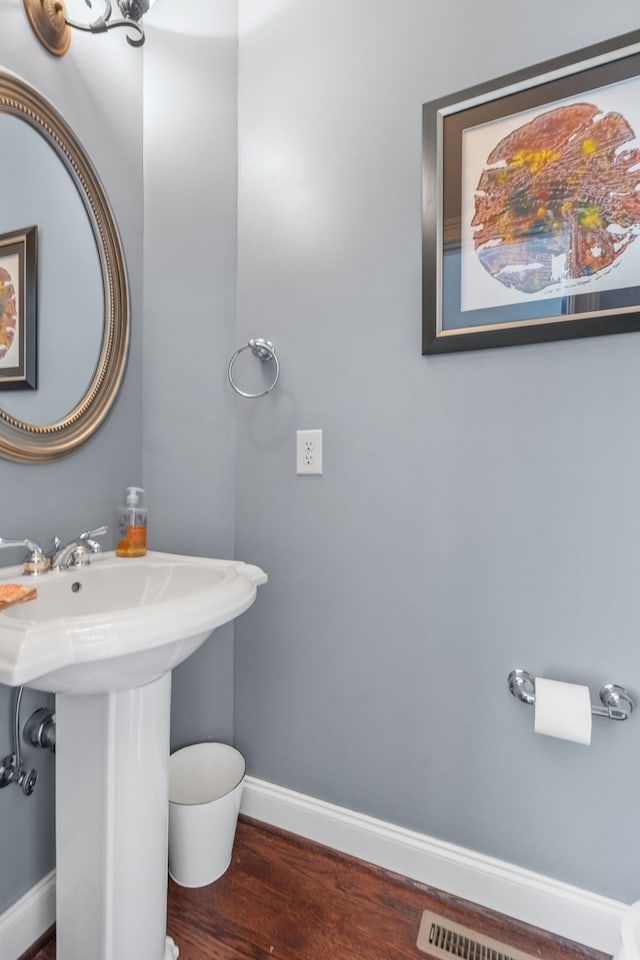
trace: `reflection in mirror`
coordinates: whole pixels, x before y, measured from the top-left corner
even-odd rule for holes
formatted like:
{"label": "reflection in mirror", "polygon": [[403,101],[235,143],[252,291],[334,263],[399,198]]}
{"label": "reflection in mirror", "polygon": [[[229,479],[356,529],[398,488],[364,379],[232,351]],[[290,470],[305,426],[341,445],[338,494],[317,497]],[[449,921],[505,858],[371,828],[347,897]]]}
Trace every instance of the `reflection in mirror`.
{"label": "reflection in mirror", "polygon": [[[17,117],[0,115],[0,175],[2,183],[11,184],[11,190],[4,191],[0,214],[0,234],[10,233],[33,224],[38,226],[37,284],[38,292],[38,390],[0,391],[0,406],[14,417],[35,424],[54,423],[62,419],[76,406],[87,390],[99,357],[104,325],[104,299],[98,250],[84,204],[75,184],[59,157],[34,129]],[[13,362],[11,354],[18,349],[17,338],[2,362],[10,367]]]}
{"label": "reflection in mirror", "polygon": [[[65,456],[87,442],[104,420],[114,402],[124,374],[129,342],[129,313],[127,279],[123,252],[113,215],[96,171],[71,128],[44,97],[20,78],[0,68],[0,168],[5,188],[0,206],[0,235],[35,226],[38,239],[37,273],[38,389],[3,389],[0,376],[0,456],[21,462],[42,462]],[[19,296],[14,314],[20,315]]]}

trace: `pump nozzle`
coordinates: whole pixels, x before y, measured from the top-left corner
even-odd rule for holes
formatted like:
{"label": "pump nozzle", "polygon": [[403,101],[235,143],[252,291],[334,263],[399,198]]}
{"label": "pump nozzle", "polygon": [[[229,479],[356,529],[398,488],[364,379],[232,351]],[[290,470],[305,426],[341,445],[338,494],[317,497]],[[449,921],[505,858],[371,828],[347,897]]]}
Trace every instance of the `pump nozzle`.
{"label": "pump nozzle", "polygon": [[133,486],[127,487],[127,506],[136,506],[139,502],[139,498],[138,494],[144,495],[144,490],[145,489]]}

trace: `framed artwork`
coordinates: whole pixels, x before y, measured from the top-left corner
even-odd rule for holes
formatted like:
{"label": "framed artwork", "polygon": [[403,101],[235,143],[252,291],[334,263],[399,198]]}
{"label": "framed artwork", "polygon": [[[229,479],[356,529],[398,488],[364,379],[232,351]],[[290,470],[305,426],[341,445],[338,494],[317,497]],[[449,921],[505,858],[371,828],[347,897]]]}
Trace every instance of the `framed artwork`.
{"label": "framed artwork", "polygon": [[640,330],[640,31],[635,32],[423,105],[423,354],[439,353]]}
{"label": "framed artwork", "polygon": [[37,281],[37,227],[33,226],[0,236],[0,390],[13,389],[37,389],[37,324],[36,303]]}

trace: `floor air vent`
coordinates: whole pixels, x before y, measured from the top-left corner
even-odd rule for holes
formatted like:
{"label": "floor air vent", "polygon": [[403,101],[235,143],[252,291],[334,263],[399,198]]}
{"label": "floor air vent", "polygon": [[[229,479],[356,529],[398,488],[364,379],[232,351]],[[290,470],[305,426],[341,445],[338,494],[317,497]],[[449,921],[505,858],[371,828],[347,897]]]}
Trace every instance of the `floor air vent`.
{"label": "floor air vent", "polygon": [[472,929],[456,923],[429,910],[423,912],[417,943],[419,950],[438,960],[450,960],[457,957],[463,960],[540,960],[531,954],[526,953],[491,938],[478,933]]}

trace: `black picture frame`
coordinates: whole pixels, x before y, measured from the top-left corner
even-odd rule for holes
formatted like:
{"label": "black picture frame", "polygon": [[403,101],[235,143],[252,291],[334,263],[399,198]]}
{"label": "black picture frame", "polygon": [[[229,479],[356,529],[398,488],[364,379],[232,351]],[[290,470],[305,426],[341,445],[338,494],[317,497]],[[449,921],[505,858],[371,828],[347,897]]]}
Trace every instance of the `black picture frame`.
{"label": "black picture frame", "polygon": [[33,226],[0,235],[0,390],[37,389],[37,226]]}
{"label": "black picture frame", "polygon": [[423,355],[636,331],[640,329],[640,170],[632,170],[640,158],[640,106],[640,29],[423,105]]}

